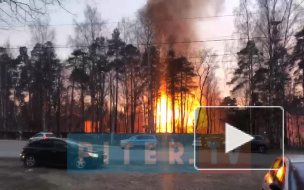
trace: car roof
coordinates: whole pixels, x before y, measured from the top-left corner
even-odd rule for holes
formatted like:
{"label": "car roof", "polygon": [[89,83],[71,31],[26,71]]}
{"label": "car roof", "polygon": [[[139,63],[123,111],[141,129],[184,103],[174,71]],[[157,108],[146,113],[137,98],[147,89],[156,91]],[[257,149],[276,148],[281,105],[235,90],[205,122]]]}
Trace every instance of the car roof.
{"label": "car roof", "polygon": [[51,132],[38,132],[40,133],[36,133],[39,134],[54,134]]}
{"label": "car roof", "polygon": [[65,141],[66,143],[66,140],[59,138],[49,138],[47,139],[40,139],[30,142],[32,143],[37,142],[40,141],[38,142],[44,141],[57,140]]}
{"label": "car roof", "polygon": [[304,164],[304,155],[293,154],[290,154],[285,156],[286,157],[291,161],[289,162],[295,163],[299,163],[303,162]]}
{"label": "car roof", "polygon": [[151,136],[155,137],[155,135],[149,134],[139,134],[137,135],[133,135],[136,136]]}

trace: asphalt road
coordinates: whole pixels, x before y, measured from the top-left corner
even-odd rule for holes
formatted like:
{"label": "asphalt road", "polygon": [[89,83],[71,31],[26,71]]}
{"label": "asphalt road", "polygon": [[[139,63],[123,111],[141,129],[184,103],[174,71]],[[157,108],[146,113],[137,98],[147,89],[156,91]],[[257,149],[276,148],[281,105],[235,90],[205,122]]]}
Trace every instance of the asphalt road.
{"label": "asphalt road", "polygon": [[[144,150],[137,149],[129,151],[130,160],[129,164],[125,164],[124,151],[119,147],[109,147],[110,157],[110,163],[99,169],[79,171],[69,170],[65,168],[43,167],[38,167],[30,169],[24,167],[22,162],[19,159],[19,155],[22,148],[28,142],[24,141],[10,141],[0,140],[0,190],[29,189],[57,189],[115,189],[164,189],[168,190],[173,189],[190,189],[219,190],[244,189],[248,190],[259,189],[266,171],[248,171],[242,172],[238,171],[222,172],[216,173],[212,171],[204,172],[199,172],[195,170],[192,163],[185,163],[193,157],[193,147],[185,147],[183,157],[184,164],[178,164],[172,165],[168,164],[168,149],[163,149],[159,150],[155,158],[162,164],[152,165],[143,165],[144,159]],[[278,156],[272,152],[268,154],[263,155],[270,158]],[[255,153],[256,157],[254,160],[261,159],[261,155]],[[219,153],[217,157],[221,157],[223,153]],[[205,150],[199,150],[203,155]],[[243,153],[249,155],[249,153]]]}
{"label": "asphalt road", "polygon": [[[106,148],[98,146],[97,145],[98,149],[104,150],[108,154],[109,158],[109,164],[127,165],[138,165],[147,163],[146,155],[147,151],[143,149],[132,149],[128,151],[123,150],[119,147],[115,146],[110,146]],[[282,155],[282,151],[270,151],[266,154],[252,153],[239,153],[239,158],[236,163],[240,165],[246,165],[247,163],[247,167],[260,168],[268,168],[276,157]],[[27,141],[0,140],[0,158],[19,158],[20,151],[27,143]],[[211,154],[210,150],[197,150],[196,153],[197,166],[201,168],[212,168],[214,165],[210,164]],[[154,152],[149,152],[152,154],[147,157],[157,160],[157,163],[162,163],[166,164],[170,163],[169,156],[169,148],[159,148]],[[181,161],[182,165],[186,165],[188,169],[190,166],[194,169],[193,165],[194,161],[194,151],[192,146],[183,147],[183,152],[181,156]],[[219,151],[216,153],[217,161],[216,159],[218,165],[222,164],[226,164],[230,165],[231,159],[223,151]],[[177,149],[176,149],[176,151],[182,151]],[[250,166],[248,166],[249,162]]]}
{"label": "asphalt road", "polygon": [[[134,173],[119,174],[103,173],[98,172],[81,174],[68,173],[65,168],[43,167],[38,167],[30,169],[24,167],[22,163],[16,158],[0,158],[0,190],[22,190],[26,189],[37,190],[59,190],[63,189],[84,190],[94,190],[107,189],[111,190],[124,189],[128,190],[139,189],[145,189],[152,190],[156,189],[169,190],[177,190],[182,189],[188,190],[192,189],[203,190],[239,190],[237,189],[255,190],[259,188],[262,181],[263,176],[265,172],[257,171],[246,173],[221,173],[175,174],[156,174]],[[98,170],[111,170],[110,165]]]}

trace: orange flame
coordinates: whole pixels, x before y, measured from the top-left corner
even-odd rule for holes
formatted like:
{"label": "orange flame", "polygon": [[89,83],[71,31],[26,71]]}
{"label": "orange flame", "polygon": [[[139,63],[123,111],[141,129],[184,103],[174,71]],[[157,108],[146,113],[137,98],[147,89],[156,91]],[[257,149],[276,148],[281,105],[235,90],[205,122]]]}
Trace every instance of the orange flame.
{"label": "orange flame", "polygon": [[[171,100],[168,96],[168,95],[162,92],[160,97],[157,101],[157,105],[156,130],[157,133],[171,133],[173,132],[172,123],[172,118],[173,112],[171,104],[172,104]],[[194,131],[194,125],[195,121],[194,112],[195,108],[199,106],[199,102],[197,100],[194,96],[187,96],[187,99],[183,100],[184,102],[185,100],[185,105],[183,111],[183,119],[184,133],[193,133]],[[176,98],[175,111],[175,124],[176,130],[174,131],[181,133],[181,124],[180,103],[180,98]],[[200,121],[199,128],[206,126],[206,121],[202,122],[201,123]],[[200,115],[200,118],[205,116],[204,111],[202,111]],[[202,128],[198,130],[202,131]],[[202,119],[197,120],[202,121]]]}

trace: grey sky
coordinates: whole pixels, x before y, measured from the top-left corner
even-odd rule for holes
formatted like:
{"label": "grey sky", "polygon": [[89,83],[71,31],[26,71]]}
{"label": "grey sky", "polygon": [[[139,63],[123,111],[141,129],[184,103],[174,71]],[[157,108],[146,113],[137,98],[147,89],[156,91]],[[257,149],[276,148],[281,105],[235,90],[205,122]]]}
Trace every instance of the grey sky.
{"label": "grey sky", "polygon": [[[51,24],[55,28],[56,36],[55,44],[58,46],[66,46],[68,37],[69,35],[73,35],[73,19],[79,21],[83,21],[83,12],[87,4],[97,7],[99,12],[101,13],[101,17],[108,22],[106,32],[109,32],[117,26],[116,22],[121,21],[122,18],[126,17],[131,19],[135,17],[137,10],[145,6],[146,0],[72,0],[68,0],[64,7],[74,14],[69,14],[64,10],[57,8],[50,14]],[[197,31],[201,40],[230,38],[234,30],[233,17],[226,16],[228,17],[220,17],[216,18],[195,20],[197,27]],[[28,46],[32,46],[30,39],[30,33],[27,27],[14,27],[14,30],[4,31],[5,30],[0,31],[1,35],[0,44],[4,44],[7,40],[10,42],[11,47]],[[222,10],[223,11],[217,15],[229,15],[233,14],[233,10],[238,4],[240,0],[226,0]],[[223,54],[225,51],[225,41],[219,42],[210,42],[201,44],[206,48],[211,48],[219,54]],[[224,80],[227,74],[227,70],[223,69],[219,69],[216,75],[220,77],[219,81],[224,88],[227,88]],[[59,57],[63,59],[66,58],[71,50],[69,49],[60,48],[56,51]],[[219,63],[221,68],[225,67],[224,63]],[[229,89],[222,89],[224,92]],[[197,15],[197,17],[202,16],[203,15]],[[207,15],[210,16],[217,16],[215,15]]]}

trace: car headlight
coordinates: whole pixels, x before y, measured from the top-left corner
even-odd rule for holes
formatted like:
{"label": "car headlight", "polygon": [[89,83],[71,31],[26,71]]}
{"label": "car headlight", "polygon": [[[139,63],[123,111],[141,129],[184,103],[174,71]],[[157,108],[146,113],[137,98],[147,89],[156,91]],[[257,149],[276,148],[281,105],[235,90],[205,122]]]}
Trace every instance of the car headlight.
{"label": "car headlight", "polygon": [[91,157],[98,158],[98,154],[94,153],[89,153],[87,154]]}

